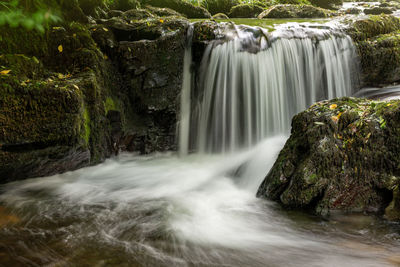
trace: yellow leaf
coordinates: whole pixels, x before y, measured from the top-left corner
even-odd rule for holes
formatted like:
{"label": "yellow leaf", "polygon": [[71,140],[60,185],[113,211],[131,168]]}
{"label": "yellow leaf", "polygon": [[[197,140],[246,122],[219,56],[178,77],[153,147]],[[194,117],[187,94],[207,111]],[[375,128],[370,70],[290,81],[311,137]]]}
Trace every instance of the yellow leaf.
{"label": "yellow leaf", "polygon": [[103,30],[107,32],[108,32],[108,29],[103,27]]}
{"label": "yellow leaf", "polygon": [[159,19],[160,22],[163,23],[164,23],[164,20],[163,19]]}
{"label": "yellow leaf", "polygon": [[337,116],[338,119],[341,117],[342,113],[341,111]]}
{"label": "yellow leaf", "polygon": [[76,34],[75,32],[73,35],[73,36],[75,39],[77,35]]}
{"label": "yellow leaf", "polygon": [[53,27],[54,30],[58,30],[62,28],[60,27]]}
{"label": "yellow leaf", "polygon": [[335,122],[337,122],[339,118],[336,116],[332,116],[331,119]]}
{"label": "yellow leaf", "polygon": [[73,86],[74,88],[79,89],[79,87],[77,85],[73,84]]}
{"label": "yellow leaf", "polygon": [[57,77],[60,79],[64,79],[65,77],[63,74],[59,73],[58,72]]}
{"label": "yellow leaf", "polygon": [[332,110],[337,108],[337,104],[331,104],[329,108]]}
{"label": "yellow leaf", "polygon": [[8,73],[12,70],[4,70],[0,72],[1,75],[5,75],[10,74]]}
{"label": "yellow leaf", "polygon": [[94,28],[93,27],[92,31],[96,31],[98,29]]}
{"label": "yellow leaf", "polygon": [[392,104],[390,103],[388,104],[386,105],[388,106],[392,106]]}
{"label": "yellow leaf", "polygon": [[63,46],[61,45],[58,46],[58,50],[61,54],[63,51]]}
{"label": "yellow leaf", "polygon": [[104,55],[104,59],[107,60],[108,58],[108,56],[106,55]]}

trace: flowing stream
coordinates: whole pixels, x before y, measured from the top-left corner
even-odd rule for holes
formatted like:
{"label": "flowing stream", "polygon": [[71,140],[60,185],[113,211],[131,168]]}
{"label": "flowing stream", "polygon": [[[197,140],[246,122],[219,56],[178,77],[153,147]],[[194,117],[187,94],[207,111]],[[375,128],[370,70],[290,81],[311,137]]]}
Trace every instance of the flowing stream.
{"label": "flowing stream", "polygon": [[400,251],[400,226],[370,216],[333,214],[328,220],[300,212],[284,211],[276,204],[255,197],[255,193],[287,139],[291,116],[319,99],[352,94],[352,57],[354,50],[350,39],[329,29],[288,27],[265,38],[260,29],[237,28],[230,38],[210,44],[205,54],[200,70],[201,84],[195,85],[190,69],[191,55],[189,47],[186,52],[182,99],[182,109],[188,116],[181,116],[180,133],[180,156],[175,153],[144,156],[122,154],[100,165],[50,177],[32,179],[6,184],[1,187],[0,204],[0,265],[5,266],[398,266]]}

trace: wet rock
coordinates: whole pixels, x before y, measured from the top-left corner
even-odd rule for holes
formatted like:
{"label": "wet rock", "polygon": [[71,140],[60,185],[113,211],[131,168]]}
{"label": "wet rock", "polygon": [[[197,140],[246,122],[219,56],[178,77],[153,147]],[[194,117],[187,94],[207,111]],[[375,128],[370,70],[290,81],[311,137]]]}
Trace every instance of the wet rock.
{"label": "wet rock", "polygon": [[346,9],[345,12],[347,14],[351,14],[356,15],[361,13],[361,10],[357,8],[348,8],[350,9]]}
{"label": "wet rock", "polygon": [[264,8],[257,5],[247,4],[240,4],[242,5],[235,6],[231,9],[229,13],[229,17],[234,18],[255,18],[261,13],[264,11]]}
{"label": "wet rock", "polygon": [[238,0],[208,0],[206,1],[202,1],[201,3],[202,7],[206,8],[212,15],[214,15],[218,13],[221,13],[228,14],[233,7],[238,5],[242,3]]}
{"label": "wet rock", "polygon": [[307,110],[293,117],[291,134],[273,167],[258,190],[258,196],[265,197],[281,202],[286,207],[309,209],[316,213],[325,215],[334,210],[353,212],[369,212],[381,214],[385,213],[388,219],[400,220],[397,190],[400,184],[400,141],[398,137],[400,133],[400,101],[380,102],[351,98],[342,98],[316,103]]}
{"label": "wet rock", "polygon": [[334,7],[341,6],[343,4],[343,0],[310,0],[311,4],[316,6],[328,9],[336,8]]}
{"label": "wet rock", "polygon": [[391,8],[383,7],[371,7],[373,8],[368,8],[364,9],[364,13],[368,15],[371,14],[371,15],[388,14],[392,14],[393,12]]}
{"label": "wet rock", "polygon": [[301,6],[297,5],[276,5],[262,12],[258,17],[259,19],[268,18],[323,18],[334,15],[331,11],[316,7],[309,5],[305,5]]}
{"label": "wet rock", "polygon": [[149,5],[148,5],[144,7],[151,12],[151,13],[161,17],[172,16],[179,17],[183,17],[184,15],[180,13],[175,11],[175,10],[169,8],[165,8],[153,7]]}
{"label": "wet rock", "polygon": [[143,5],[149,5],[154,7],[167,8],[174,10],[184,15],[188,18],[211,18],[210,14],[205,8],[201,7],[195,6],[188,2],[183,0],[142,0]]}
{"label": "wet rock", "polygon": [[399,36],[400,26],[400,20],[394,16],[386,15],[380,16],[372,16],[366,19],[357,20],[350,23],[349,27],[347,30],[355,42],[360,59],[360,64],[362,72],[362,81],[364,86],[379,86],[396,82],[400,80],[400,52],[399,48],[400,42]]}

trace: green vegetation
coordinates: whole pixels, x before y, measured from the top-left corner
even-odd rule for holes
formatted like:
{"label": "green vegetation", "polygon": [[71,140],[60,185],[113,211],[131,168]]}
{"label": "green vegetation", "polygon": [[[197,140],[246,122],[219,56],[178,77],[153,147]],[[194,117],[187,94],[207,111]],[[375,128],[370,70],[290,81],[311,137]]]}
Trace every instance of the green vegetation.
{"label": "green vegetation", "polygon": [[7,25],[11,27],[15,27],[22,26],[29,30],[35,29],[41,32],[44,32],[45,26],[51,23],[59,21],[60,17],[52,13],[51,11],[44,8],[34,8],[34,6],[26,4],[27,5],[20,4],[18,0],[14,0],[10,1],[0,1],[0,26]]}

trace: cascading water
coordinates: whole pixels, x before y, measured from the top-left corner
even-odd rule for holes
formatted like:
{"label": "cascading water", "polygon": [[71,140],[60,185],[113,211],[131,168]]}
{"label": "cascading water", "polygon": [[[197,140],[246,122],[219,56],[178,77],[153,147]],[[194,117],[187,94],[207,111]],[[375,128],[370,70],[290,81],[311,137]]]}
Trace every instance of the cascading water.
{"label": "cascading water", "polygon": [[[344,35],[331,34],[328,30],[295,28],[295,36],[289,36],[290,30],[272,33],[267,40],[263,32],[247,28],[236,31],[233,40],[209,46],[203,62],[200,81],[205,81],[194,92],[191,87],[193,79],[190,70],[191,61],[190,44],[185,53],[185,67],[183,85],[180,129],[181,155],[189,150],[226,152],[259,143],[250,149],[233,153],[213,154],[194,153],[179,157],[173,154],[158,154],[146,156],[123,154],[100,165],[49,177],[31,179],[2,185],[0,189],[0,265],[9,266],[201,266],[256,266],[393,266],[400,252],[400,226],[383,224],[375,218],[359,216],[348,216],[325,221],[305,214],[282,211],[275,204],[254,197],[259,184],[274,162],[286,139],[285,134],[269,138],[274,133],[283,133],[288,129],[290,116],[315,100],[347,94],[351,89],[350,72],[353,49],[350,40]],[[11,220],[15,224],[4,224]]]}
{"label": "cascading water", "polygon": [[[265,138],[278,134],[287,133],[292,116],[319,100],[350,95],[354,84],[353,74],[355,66],[355,50],[350,37],[339,32],[328,29],[319,29],[292,24],[281,27],[271,33],[259,28],[251,28],[247,26],[236,27],[234,32],[228,32],[226,36],[233,36],[230,40],[222,41],[218,40],[210,44],[203,58],[198,88],[198,95],[192,97],[192,125],[180,133],[186,137],[180,144],[182,154],[187,149],[200,152],[230,152],[243,148],[250,148]],[[182,102],[187,107],[190,103]]]}

